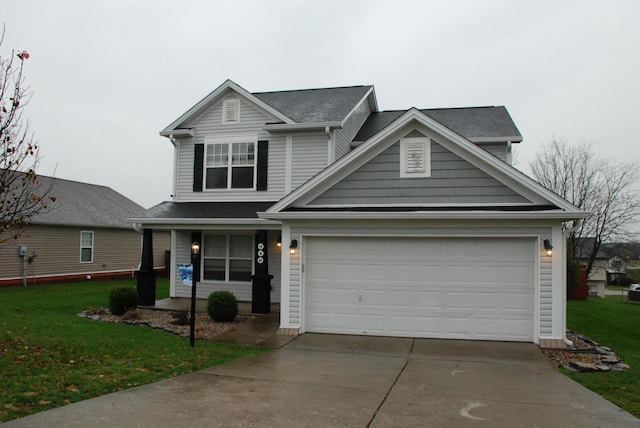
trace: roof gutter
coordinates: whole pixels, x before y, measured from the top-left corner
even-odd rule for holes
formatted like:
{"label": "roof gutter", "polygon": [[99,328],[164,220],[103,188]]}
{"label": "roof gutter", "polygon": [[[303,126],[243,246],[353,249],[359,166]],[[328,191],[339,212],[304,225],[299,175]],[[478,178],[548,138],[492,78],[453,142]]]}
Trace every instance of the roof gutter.
{"label": "roof gutter", "polygon": [[516,220],[567,220],[576,217],[577,213],[569,213],[565,211],[521,212],[502,212],[478,210],[476,211],[423,211],[401,212],[385,212],[381,211],[375,212],[338,211],[328,212],[309,211],[305,212],[296,211],[292,212],[283,211],[277,212],[261,212],[257,213],[261,219],[280,220],[382,220],[464,220],[472,219],[495,220],[511,219]]}
{"label": "roof gutter", "polygon": [[175,137],[191,137],[195,136],[195,131],[191,128],[178,128],[180,129],[164,130],[159,132],[160,135],[169,138],[170,140],[174,138]]}
{"label": "roof gutter", "polygon": [[330,122],[310,122],[290,124],[285,124],[281,123],[275,124],[266,124],[262,129],[269,132],[282,132],[299,130],[303,131],[312,130],[324,130],[328,128],[335,129],[342,129],[342,122],[332,121]]}

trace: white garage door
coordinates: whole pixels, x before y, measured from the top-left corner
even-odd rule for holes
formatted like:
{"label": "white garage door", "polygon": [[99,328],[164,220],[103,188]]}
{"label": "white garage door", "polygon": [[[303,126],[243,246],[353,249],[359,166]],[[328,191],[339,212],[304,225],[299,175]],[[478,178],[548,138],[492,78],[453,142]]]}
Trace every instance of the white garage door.
{"label": "white garage door", "polygon": [[305,332],[317,332],[370,335],[519,341],[533,341],[534,307],[534,257],[535,245],[533,239],[443,238],[377,238],[311,237],[304,240],[305,264],[304,268]]}

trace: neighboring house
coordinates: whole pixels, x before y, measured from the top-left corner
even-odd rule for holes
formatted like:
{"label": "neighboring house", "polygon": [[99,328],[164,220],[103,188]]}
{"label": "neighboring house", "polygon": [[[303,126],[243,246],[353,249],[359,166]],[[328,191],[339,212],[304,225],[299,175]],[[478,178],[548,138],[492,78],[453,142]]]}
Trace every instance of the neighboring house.
{"label": "neighboring house", "polygon": [[[140,264],[142,233],[134,230],[127,218],[142,212],[144,208],[120,194],[107,187],[42,176],[38,176],[39,186],[47,189],[53,180],[51,195],[55,197],[55,202],[50,203],[48,209],[34,217],[18,239],[6,242],[0,246],[0,285],[36,284],[94,278],[113,278],[132,277]],[[165,251],[169,250],[169,233],[157,233],[154,239],[154,265],[160,269],[165,265]]]}
{"label": "neighboring house", "polygon": [[[590,295],[601,297],[605,297],[606,293],[606,285],[614,285],[619,277],[626,275],[626,264],[631,260],[638,260],[640,257],[640,244],[636,242],[630,242],[628,243],[602,243],[597,252],[589,275],[587,281]],[[577,246],[577,252],[576,257],[580,263],[586,264],[593,244],[593,238],[581,238]],[[618,260],[617,264],[611,262],[614,259]]]}
{"label": "neighboring house", "polygon": [[379,111],[373,86],[363,86],[253,93],[228,80],[160,132],[175,146],[174,200],[160,204],[132,219],[141,229],[172,230],[171,296],[190,297],[191,289],[182,282],[175,266],[190,263],[191,242],[202,244],[197,298],[205,298],[213,290],[226,289],[261,309],[271,301],[280,303],[281,334],[313,332],[370,335],[535,342],[546,347],[564,347],[565,334],[566,264],[562,222],[588,215],[511,166],[511,145],[523,140],[505,107],[491,107],[388,111]]}

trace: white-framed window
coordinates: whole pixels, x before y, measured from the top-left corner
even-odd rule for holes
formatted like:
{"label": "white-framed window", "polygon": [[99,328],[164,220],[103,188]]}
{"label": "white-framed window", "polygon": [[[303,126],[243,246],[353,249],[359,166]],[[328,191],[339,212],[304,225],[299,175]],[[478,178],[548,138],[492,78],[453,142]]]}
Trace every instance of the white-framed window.
{"label": "white-framed window", "polygon": [[404,138],[400,140],[400,177],[406,178],[423,177],[431,177],[431,142],[429,137],[411,137],[409,138]]}
{"label": "white-framed window", "polygon": [[222,143],[207,143],[205,157],[205,189],[255,189],[256,153],[256,142],[226,142]]}
{"label": "white-framed window", "polygon": [[93,263],[94,241],[94,232],[90,231],[81,231],[80,238],[80,263]]}
{"label": "white-framed window", "polygon": [[206,234],[203,239],[204,243],[203,260],[203,279],[213,281],[236,282],[250,282],[251,280],[253,265],[253,235],[234,235]]}
{"label": "white-framed window", "polygon": [[236,98],[228,98],[223,101],[222,123],[238,123],[240,120],[240,100]]}

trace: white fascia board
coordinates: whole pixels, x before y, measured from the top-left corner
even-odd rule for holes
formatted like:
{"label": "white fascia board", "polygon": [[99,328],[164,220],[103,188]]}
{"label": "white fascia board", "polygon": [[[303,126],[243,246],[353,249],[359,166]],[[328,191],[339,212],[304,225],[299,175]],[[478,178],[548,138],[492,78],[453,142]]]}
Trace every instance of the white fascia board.
{"label": "white fascia board", "polygon": [[258,212],[259,217],[275,220],[449,220],[453,219],[458,220],[558,220],[566,221],[581,218],[585,218],[587,213],[574,214],[562,211],[522,212],[468,211],[429,211],[395,212],[330,212],[296,211],[294,212]]}
{"label": "white fascia board", "polygon": [[160,135],[166,137],[172,137],[170,136],[177,137],[191,137],[195,136],[195,131],[191,128],[177,128],[179,129],[175,129],[168,131],[160,131]]}
{"label": "white fascia board", "polygon": [[268,132],[284,132],[300,130],[306,131],[307,130],[314,130],[318,129],[323,130],[328,127],[335,129],[342,129],[342,122],[333,121],[331,122],[309,122],[303,123],[281,124],[269,124],[265,125],[262,129]]}
{"label": "white fascia board", "polygon": [[487,143],[505,143],[509,142],[514,143],[519,143],[523,141],[523,138],[520,136],[508,136],[504,137],[484,137],[468,138],[468,140],[474,143],[480,144]]}
{"label": "white fascia board", "polygon": [[252,94],[234,82],[229,79],[227,80],[202,99],[173,122],[162,130],[160,133],[162,135],[169,134],[182,123],[196,116],[214,100],[222,94],[226,89],[231,89],[238,93],[268,112],[286,123],[295,123],[294,121],[282,113],[260,100]]}

